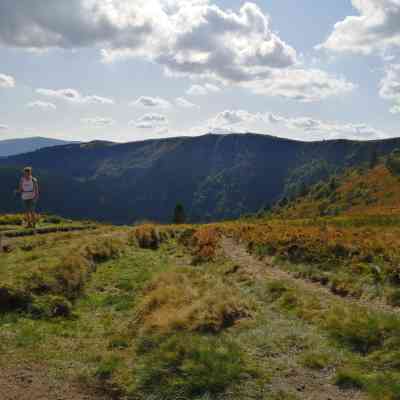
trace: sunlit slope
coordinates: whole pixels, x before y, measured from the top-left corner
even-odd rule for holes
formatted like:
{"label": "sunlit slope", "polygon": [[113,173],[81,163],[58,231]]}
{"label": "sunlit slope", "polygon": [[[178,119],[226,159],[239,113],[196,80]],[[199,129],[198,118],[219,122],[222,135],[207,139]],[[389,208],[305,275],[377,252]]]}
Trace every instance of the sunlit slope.
{"label": "sunlit slope", "polygon": [[307,194],[288,204],[278,211],[281,216],[293,218],[307,218],[321,216],[350,215],[391,215],[400,213],[400,178],[384,164],[380,164],[371,169],[352,169],[348,171],[342,176],[332,178],[326,181],[313,186]]}

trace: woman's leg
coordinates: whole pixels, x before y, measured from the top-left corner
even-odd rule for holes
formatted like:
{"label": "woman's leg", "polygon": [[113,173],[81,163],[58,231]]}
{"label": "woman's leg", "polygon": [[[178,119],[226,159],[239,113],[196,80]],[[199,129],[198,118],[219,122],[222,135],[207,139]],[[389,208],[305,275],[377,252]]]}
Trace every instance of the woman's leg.
{"label": "woman's leg", "polygon": [[28,228],[33,227],[32,209],[32,204],[30,200],[25,200],[24,203],[26,212],[25,213],[26,217],[27,225]]}
{"label": "woman's leg", "polygon": [[31,216],[32,220],[32,224],[34,228],[36,227],[37,219],[36,213],[34,209],[33,208]]}
{"label": "woman's leg", "polygon": [[28,210],[27,209],[25,213],[26,227],[30,227],[31,225],[31,220],[30,211]]}

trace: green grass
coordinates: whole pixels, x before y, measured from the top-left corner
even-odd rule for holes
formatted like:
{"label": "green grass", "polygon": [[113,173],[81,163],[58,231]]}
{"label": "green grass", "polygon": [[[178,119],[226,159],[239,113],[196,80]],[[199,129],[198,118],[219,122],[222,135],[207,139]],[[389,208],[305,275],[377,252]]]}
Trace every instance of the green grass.
{"label": "green grass", "polygon": [[[305,398],[309,387],[319,387],[321,396],[335,382],[337,391],[360,391],[371,398],[399,399],[400,353],[400,318],[383,310],[358,305],[332,293],[314,292],[292,280],[266,279],[261,275],[254,278],[246,269],[219,255],[197,265],[192,265],[193,247],[172,227],[161,227],[157,246],[142,246],[137,240],[137,233],[129,228],[100,227],[94,231],[59,233],[13,239],[13,252],[1,254],[0,283],[0,300],[4,298],[4,288],[27,306],[4,307],[0,312],[0,365],[42,365],[61,379],[70,379],[112,390],[134,400],[184,398],[190,400],[234,400],[254,398],[262,400],[292,400]],[[342,267],[335,264],[314,265],[307,271],[307,264],[287,265],[283,267],[299,277],[320,282],[320,272],[331,278],[341,273],[341,286],[354,279],[353,287],[363,285],[380,286],[379,271],[373,271],[367,262],[343,275]],[[397,293],[385,292],[386,297],[396,300]],[[305,385],[304,393],[297,389],[299,382]]]}

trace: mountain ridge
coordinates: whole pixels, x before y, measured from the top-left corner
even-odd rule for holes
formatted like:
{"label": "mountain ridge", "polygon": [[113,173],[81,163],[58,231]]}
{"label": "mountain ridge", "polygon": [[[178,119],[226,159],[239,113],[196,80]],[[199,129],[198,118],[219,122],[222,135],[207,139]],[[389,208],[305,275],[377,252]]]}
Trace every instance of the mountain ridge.
{"label": "mountain ridge", "polygon": [[[49,197],[41,203],[44,208],[64,215],[67,207],[67,216],[82,217],[82,208],[90,209],[90,217],[117,223],[124,223],[145,219],[166,222],[170,220],[176,203],[182,203],[191,221],[208,221],[235,218],[245,213],[252,212],[273,204],[283,197],[295,197],[304,188],[347,168],[369,162],[374,152],[384,155],[400,147],[400,139],[364,142],[340,140],[313,142],[304,142],[264,135],[247,133],[222,135],[211,134],[195,137],[190,136],[147,140],[138,142],[120,143],[98,141],[45,148],[31,153],[9,157],[0,161],[0,168],[19,168],[24,165],[32,165],[39,178],[43,176],[45,183],[42,191]],[[73,186],[74,196],[69,196],[69,203],[76,202],[76,209],[59,198],[53,200],[53,182],[61,179],[63,183],[62,192],[67,194]],[[5,208],[9,213],[14,201],[10,199],[0,201],[0,211]],[[2,198],[10,197],[3,191]],[[9,186],[15,177],[7,180]]]}
{"label": "mountain ridge", "polygon": [[68,144],[74,142],[63,140],[50,138],[39,136],[35,136],[31,137],[25,138],[20,138],[0,140],[0,157],[7,157],[30,152],[38,150],[42,148]]}

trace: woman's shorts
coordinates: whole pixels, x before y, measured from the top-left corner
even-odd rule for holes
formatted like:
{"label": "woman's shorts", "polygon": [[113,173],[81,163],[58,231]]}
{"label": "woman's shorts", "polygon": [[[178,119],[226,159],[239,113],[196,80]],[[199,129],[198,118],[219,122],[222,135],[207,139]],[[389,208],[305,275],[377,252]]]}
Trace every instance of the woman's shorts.
{"label": "woman's shorts", "polygon": [[28,199],[30,200],[23,200],[23,204],[26,212],[31,212],[35,211],[36,205],[36,200],[32,199]]}

